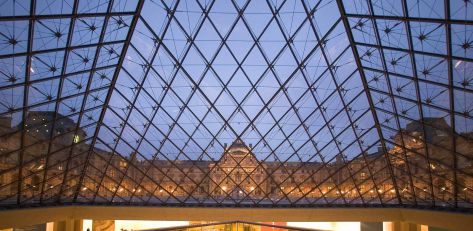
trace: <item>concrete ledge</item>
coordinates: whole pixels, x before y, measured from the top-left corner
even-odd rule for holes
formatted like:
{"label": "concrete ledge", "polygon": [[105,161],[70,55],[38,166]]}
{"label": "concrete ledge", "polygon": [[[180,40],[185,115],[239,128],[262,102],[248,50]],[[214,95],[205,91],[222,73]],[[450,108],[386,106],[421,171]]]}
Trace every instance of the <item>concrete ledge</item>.
{"label": "concrete ledge", "polygon": [[454,230],[470,230],[473,225],[473,215],[468,214],[399,208],[193,208],[159,207],[117,206],[64,206],[62,207],[52,207],[21,209],[0,211],[0,229],[71,219],[98,219],[102,220],[111,219],[150,220],[191,220],[224,221],[239,220],[256,222],[267,221],[348,221],[373,222],[388,221],[397,221],[429,225]]}
{"label": "concrete ledge", "polygon": [[44,223],[52,221],[60,221],[69,219],[73,217],[73,213],[72,211],[76,208],[70,207],[48,207],[46,208],[36,208],[22,209],[8,210],[0,211],[0,229],[10,228],[31,225]]}

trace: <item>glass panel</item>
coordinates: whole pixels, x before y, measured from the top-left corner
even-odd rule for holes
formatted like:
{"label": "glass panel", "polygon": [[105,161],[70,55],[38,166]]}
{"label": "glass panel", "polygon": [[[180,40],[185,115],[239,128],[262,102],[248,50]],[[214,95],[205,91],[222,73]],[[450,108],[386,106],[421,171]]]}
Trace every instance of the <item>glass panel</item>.
{"label": "glass panel", "polygon": [[[457,1],[433,2],[407,0],[305,1],[237,1],[225,0],[209,1],[45,0],[39,1],[5,1],[0,14],[2,48],[0,52],[0,203],[14,208],[36,203],[124,203],[145,205],[252,206],[357,206],[364,205],[387,206],[403,204],[425,207],[473,208],[473,136],[472,31],[471,3]],[[250,229],[252,224],[235,224],[235,228]]]}

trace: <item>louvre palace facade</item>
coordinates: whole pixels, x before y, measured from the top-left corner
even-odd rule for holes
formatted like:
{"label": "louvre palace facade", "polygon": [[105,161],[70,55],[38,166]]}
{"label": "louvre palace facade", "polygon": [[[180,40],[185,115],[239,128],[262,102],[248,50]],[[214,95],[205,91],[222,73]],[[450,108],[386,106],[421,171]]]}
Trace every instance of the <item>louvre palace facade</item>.
{"label": "louvre palace facade", "polygon": [[[464,134],[456,138],[455,149],[464,156],[457,159],[457,167],[459,174],[452,176],[449,170],[453,165],[452,138],[449,134],[449,125],[441,118],[429,118],[429,123],[435,123],[436,128],[421,130],[418,123],[414,121],[394,137],[395,144],[388,151],[388,157],[395,165],[389,166],[380,146],[378,152],[364,153],[350,160],[344,155],[336,155],[332,160],[303,162],[282,160],[270,161],[261,159],[253,151],[253,146],[237,138],[231,145],[224,144],[224,150],[218,160],[187,160],[145,159],[135,152],[125,156],[95,148],[92,156],[87,156],[88,144],[81,141],[87,137],[86,131],[75,132],[69,119],[58,120],[53,131],[48,120],[52,117],[51,112],[32,112],[28,117],[26,127],[30,128],[26,134],[26,142],[36,143],[22,153],[24,168],[28,170],[26,180],[22,181],[22,197],[29,198],[25,203],[44,201],[70,200],[76,192],[79,196],[78,200],[84,201],[93,200],[106,202],[112,199],[118,203],[128,201],[147,203],[176,203],[183,201],[199,204],[230,201],[244,204],[258,201],[264,204],[266,200],[281,203],[367,203],[391,203],[398,193],[404,200],[416,200],[418,204],[427,203],[433,200],[440,200],[446,203],[454,203],[453,191],[457,190],[459,203],[473,201],[473,194],[465,189],[473,187],[473,143],[471,134]],[[3,117],[1,130],[0,181],[0,203],[7,203],[11,200],[15,200],[18,192],[17,173],[18,152],[11,152],[19,146],[16,129],[10,126],[11,121]],[[78,177],[82,171],[86,171],[83,187],[78,186]],[[396,177],[397,190],[388,176],[391,170]],[[60,139],[48,140],[52,132],[61,134]],[[39,174],[47,162],[50,167],[46,174]],[[54,153],[46,159],[43,153],[49,149]],[[84,163],[89,158],[89,167],[84,170]],[[398,146],[407,146],[409,151],[405,152]],[[459,187],[454,187],[454,178],[458,183]],[[416,176],[414,180],[409,178],[411,174]],[[368,168],[363,162],[370,163]],[[76,147],[71,151],[71,144]],[[451,167],[445,163],[452,163]]]}

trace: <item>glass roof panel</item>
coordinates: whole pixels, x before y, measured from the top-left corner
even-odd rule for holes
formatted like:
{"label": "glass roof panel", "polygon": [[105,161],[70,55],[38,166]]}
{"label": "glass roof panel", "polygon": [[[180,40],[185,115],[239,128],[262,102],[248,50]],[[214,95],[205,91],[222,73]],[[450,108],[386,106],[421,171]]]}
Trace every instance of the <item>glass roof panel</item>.
{"label": "glass roof panel", "polygon": [[103,204],[231,206],[412,206],[471,211],[473,194],[472,88],[473,50],[473,20],[469,13],[473,7],[470,1],[356,0],[281,1],[233,0],[132,1],[88,0],[25,0],[0,3],[0,32],[2,44],[0,51],[0,203],[3,207],[25,207],[35,204],[61,204],[66,203]]}
{"label": "glass roof panel", "polygon": [[0,198],[0,203],[5,206],[60,202],[63,197],[72,200],[75,192],[80,188],[79,179],[86,166],[86,157],[92,149],[92,141],[112,78],[116,71],[131,24],[137,10],[136,1],[134,7],[125,1],[60,1],[54,0],[36,1],[5,1],[1,4],[0,25],[2,45],[0,54],[1,84],[0,108],[2,145],[0,154],[1,176],[0,186],[2,191]]}
{"label": "glass roof panel", "polygon": [[[126,173],[117,181],[124,181],[134,167],[144,177],[130,179],[135,185],[156,184],[154,189],[146,194],[152,197],[147,203],[171,203],[275,205],[316,203],[323,194],[331,194],[328,203],[338,204],[348,202],[341,191],[357,187],[351,170],[344,165],[343,176],[335,177],[342,170],[334,168],[355,159],[363,166],[368,166],[362,156],[381,155],[375,147],[379,146],[380,139],[376,130],[363,88],[336,1],[303,2],[287,1],[283,3],[268,1],[215,1],[153,2],[145,2],[111,98],[94,147],[115,153],[109,158],[129,162],[131,157],[136,161],[118,170]],[[123,194],[126,186],[111,189],[133,200],[137,193]],[[354,203],[365,203],[353,195],[350,199]],[[234,149],[241,146],[241,155]],[[371,176],[372,170],[364,174]]]}
{"label": "glass roof panel", "polygon": [[[465,183],[465,179],[471,178],[471,170],[464,168],[471,164],[471,154],[466,154],[463,150],[471,145],[471,116],[469,112],[472,108],[468,77],[463,74],[462,80],[456,79],[457,73],[463,71],[461,65],[470,63],[472,38],[471,16],[466,12],[473,7],[470,1],[410,1],[406,0],[386,1],[363,1],[344,1],[344,10],[349,24],[354,46],[361,62],[361,72],[367,80],[367,91],[372,99],[382,132],[395,172],[402,169],[403,173],[395,174],[395,180],[403,182],[399,187],[401,199],[406,202],[413,199],[410,203],[421,205],[467,208],[471,208],[471,186]],[[463,85],[458,83],[463,80]]]}

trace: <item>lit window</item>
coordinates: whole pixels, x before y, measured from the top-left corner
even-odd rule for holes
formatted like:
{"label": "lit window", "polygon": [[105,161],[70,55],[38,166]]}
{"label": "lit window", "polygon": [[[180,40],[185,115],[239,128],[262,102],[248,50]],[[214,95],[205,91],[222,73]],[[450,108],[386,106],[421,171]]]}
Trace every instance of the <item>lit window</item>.
{"label": "lit window", "polygon": [[74,143],[78,143],[80,140],[80,139],[79,135],[74,135],[73,140]]}

